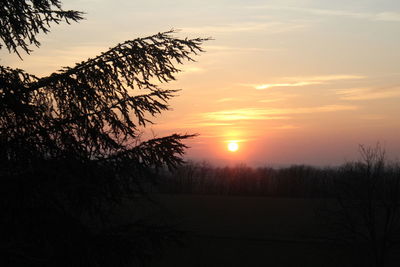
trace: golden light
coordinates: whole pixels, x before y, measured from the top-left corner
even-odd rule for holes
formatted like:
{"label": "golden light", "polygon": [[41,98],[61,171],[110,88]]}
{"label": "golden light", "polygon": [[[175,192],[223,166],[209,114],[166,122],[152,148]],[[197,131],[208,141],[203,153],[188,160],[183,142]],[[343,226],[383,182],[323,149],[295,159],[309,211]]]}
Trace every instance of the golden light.
{"label": "golden light", "polygon": [[235,141],[230,141],[228,144],[228,149],[230,152],[234,152],[238,150],[239,148],[239,146],[237,142]]}

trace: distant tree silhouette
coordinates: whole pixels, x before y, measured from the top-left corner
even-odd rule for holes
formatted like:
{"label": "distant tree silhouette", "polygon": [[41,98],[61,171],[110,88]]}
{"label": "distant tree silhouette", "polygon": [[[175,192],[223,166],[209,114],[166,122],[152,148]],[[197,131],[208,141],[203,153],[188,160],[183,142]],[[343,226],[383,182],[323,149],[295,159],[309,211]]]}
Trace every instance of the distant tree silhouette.
{"label": "distant tree silhouette", "polygon": [[[360,263],[360,266],[370,266],[381,267],[385,266],[385,261],[391,249],[400,244],[400,166],[393,164],[387,164],[385,157],[385,152],[378,144],[375,148],[360,146],[361,161],[345,164],[339,171],[339,177],[334,180],[333,194],[335,201],[334,205],[330,205],[319,213],[326,221],[331,230],[332,237],[337,240],[349,245],[355,249],[356,254],[361,253],[361,258],[368,259],[367,263]],[[359,261],[360,257],[355,259]]]}
{"label": "distant tree silhouette", "polygon": [[173,172],[165,173],[165,179],[153,189],[163,193],[204,194],[231,195],[273,196],[276,197],[321,198],[331,194],[333,176],[338,174],[338,167],[323,168],[301,165],[294,165],[283,168],[262,167],[254,168],[241,164],[233,166],[218,167],[205,162],[188,162],[179,167]]}
{"label": "distant tree silhouette", "polygon": [[[63,69],[41,79],[20,69],[0,66],[0,257],[2,266],[126,266],[132,263],[141,264],[164,239],[170,237],[168,230],[158,225],[150,226],[138,221],[120,225],[114,221],[111,213],[129,199],[144,193],[143,184],[154,179],[157,168],[174,168],[183,162],[181,157],[186,147],[182,141],[194,135],[178,134],[141,141],[141,129],[151,123],[150,118],[168,109],[167,102],[177,91],[161,89],[157,84],[172,81],[179,70],[174,65],[193,60],[191,56],[202,51],[200,45],[207,39],[174,39],[173,30],[148,37],[123,42],[96,57]],[[79,21],[82,17],[82,12],[62,10],[60,2],[56,0],[5,1],[0,4],[0,38],[10,53],[30,52],[30,45],[40,46],[36,37],[39,32],[48,32],[52,23]]]}

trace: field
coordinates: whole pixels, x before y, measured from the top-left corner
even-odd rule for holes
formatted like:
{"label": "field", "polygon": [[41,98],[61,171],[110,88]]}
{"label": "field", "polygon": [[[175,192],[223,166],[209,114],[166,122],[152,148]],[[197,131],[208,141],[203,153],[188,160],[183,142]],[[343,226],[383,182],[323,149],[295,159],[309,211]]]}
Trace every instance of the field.
{"label": "field", "polygon": [[[152,266],[156,267],[161,266],[355,266],[350,263],[352,262],[359,266],[368,266],[364,256],[357,254],[356,248],[338,246],[321,237],[326,230],[314,214],[314,209],[319,206],[321,200],[256,197],[239,197],[180,195],[157,195],[159,207],[167,217],[175,219],[181,229],[188,233],[183,246],[171,246],[166,249],[162,257],[153,262]],[[398,262],[393,256],[391,261]]]}

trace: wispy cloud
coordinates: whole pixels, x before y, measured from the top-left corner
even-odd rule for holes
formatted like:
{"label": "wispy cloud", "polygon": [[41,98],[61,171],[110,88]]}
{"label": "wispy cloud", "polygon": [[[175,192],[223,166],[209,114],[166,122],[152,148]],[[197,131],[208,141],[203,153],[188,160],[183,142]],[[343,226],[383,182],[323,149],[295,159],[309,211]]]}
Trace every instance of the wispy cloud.
{"label": "wispy cloud", "polygon": [[213,26],[186,27],[182,27],[182,31],[186,33],[211,34],[216,33],[228,33],[251,32],[276,33],[281,33],[305,28],[307,26],[303,24],[294,23],[274,22],[264,23],[266,22],[243,22],[245,23],[225,24]]}
{"label": "wispy cloud", "polygon": [[[307,77],[303,77],[304,78],[309,81],[317,81],[324,82],[340,80],[345,80],[362,79],[366,78],[365,76],[357,75],[325,75],[321,76],[317,76]],[[286,79],[298,79],[302,77],[291,77],[289,78]]]}
{"label": "wispy cloud", "polygon": [[5,59],[8,63],[7,65],[17,68],[22,68],[33,74],[40,76],[47,75],[60,69],[64,66],[72,66],[76,63],[81,61],[86,60],[90,57],[94,57],[107,49],[107,45],[102,46],[98,44],[89,43],[85,45],[70,46],[63,49],[51,47],[44,51],[40,50],[36,51],[28,57],[24,57],[24,61],[19,60],[19,58],[10,54],[11,55],[6,55]]}
{"label": "wispy cloud", "polygon": [[288,130],[301,128],[299,126],[291,125],[284,125],[280,126],[272,127],[272,129],[281,130]]}
{"label": "wispy cloud", "polygon": [[279,98],[277,98],[263,99],[258,101],[258,102],[263,103],[268,103],[279,102],[284,101],[287,99],[283,97]]}
{"label": "wispy cloud", "polygon": [[339,95],[342,100],[358,101],[367,100],[382,99],[389,98],[400,97],[400,87],[394,87],[390,88],[355,88],[336,90],[336,94]]}
{"label": "wispy cloud", "polygon": [[215,122],[194,122],[192,123],[187,123],[183,125],[183,128],[201,127],[206,127],[223,126],[229,126],[233,125],[233,123]]}
{"label": "wispy cloud", "polygon": [[269,103],[286,101],[291,98],[295,98],[299,96],[298,94],[292,94],[286,93],[279,91],[269,91],[265,96],[264,94],[265,99],[258,100],[259,103]]}
{"label": "wispy cloud", "polygon": [[373,13],[371,12],[357,12],[349,10],[327,9],[311,8],[295,7],[279,6],[265,5],[260,6],[252,6],[246,8],[255,9],[263,9],[278,10],[282,10],[300,12],[307,13],[315,15],[324,16],[334,16],[347,17],[357,19],[365,19],[373,21],[381,21],[396,22],[400,22],[400,12],[392,12],[390,11]]}
{"label": "wispy cloud", "polygon": [[227,121],[250,120],[270,120],[285,119],[289,118],[285,116],[276,116],[279,114],[274,112],[274,110],[270,110],[253,108],[243,109],[227,110],[212,112],[201,113],[203,119],[217,121]]}
{"label": "wispy cloud", "polygon": [[237,98],[224,98],[216,100],[217,103],[230,102],[238,100]]}
{"label": "wispy cloud", "polygon": [[204,68],[192,66],[188,66],[190,67],[183,67],[181,70],[180,75],[194,74],[203,73],[207,70]]}
{"label": "wispy cloud", "polygon": [[268,48],[262,47],[264,48],[258,47],[243,47],[229,46],[209,45],[208,46],[204,46],[204,50],[208,52],[270,52],[268,51],[273,52],[283,51],[286,49],[282,48]]}
{"label": "wispy cloud", "polygon": [[385,116],[381,115],[372,114],[368,115],[361,116],[361,119],[374,121],[374,120],[376,121],[385,119]]}
{"label": "wispy cloud", "polygon": [[325,105],[327,106],[307,107],[303,108],[281,109],[270,109],[252,108],[248,108],[229,110],[225,110],[213,112],[207,112],[201,114],[202,118],[206,120],[219,121],[228,121],[251,120],[276,120],[291,119],[288,115],[312,113],[327,112],[346,111],[351,110],[355,110],[358,108],[356,106],[346,105]]}
{"label": "wispy cloud", "polygon": [[361,79],[365,78],[364,76],[354,75],[328,75],[324,76],[320,76],[302,77],[286,77],[281,79],[286,82],[273,83],[253,84],[242,84],[240,85],[248,86],[252,87],[258,90],[263,90],[275,87],[298,87],[310,85],[323,84],[334,81],[347,80]]}
{"label": "wispy cloud", "polygon": [[380,21],[387,21],[400,22],[400,12],[380,12],[382,13],[375,14],[374,19]]}
{"label": "wispy cloud", "polygon": [[251,86],[258,90],[262,90],[271,88],[276,87],[295,87],[311,85],[318,84],[322,83],[320,82],[314,81],[316,82],[309,81],[305,81],[303,82],[285,83],[280,83],[262,84],[257,85],[255,84]]}

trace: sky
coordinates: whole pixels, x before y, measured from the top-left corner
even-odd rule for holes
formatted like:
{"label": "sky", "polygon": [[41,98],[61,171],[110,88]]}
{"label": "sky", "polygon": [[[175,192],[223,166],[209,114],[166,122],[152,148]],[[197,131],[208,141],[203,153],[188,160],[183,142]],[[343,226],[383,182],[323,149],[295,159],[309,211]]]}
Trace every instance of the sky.
{"label": "sky", "polygon": [[[398,160],[400,155],[400,64],[400,1],[396,0],[295,0],[264,1],[258,0],[205,0],[199,1],[157,0],[138,1],[118,0],[65,0],[62,8],[86,11],[85,20],[74,24],[52,26],[50,34],[38,36],[42,45],[22,60],[1,50],[1,64],[24,69],[39,76],[44,75],[94,56],[123,41],[174,29],[178,30],[177,37],[213,37],[204,44],[205,53],[195,57],[196,62],[181,65],[182,72],[177,75],[177,81],[162,85],[165,89],[183,89],[170,103],[171,109],[154,119],[155,124],[147,129],[160,136],[176,133],[199,133],[197,137],[185,142],[190,146],[185,157],[194,160],[205,160],[213,164],[284,165],[292,164],[335,165],[358,159],[358,145],[373,146],[379,142],[385,149],[389,160]],[[233,139],[240,147],[232,153],[226,148]]]}

